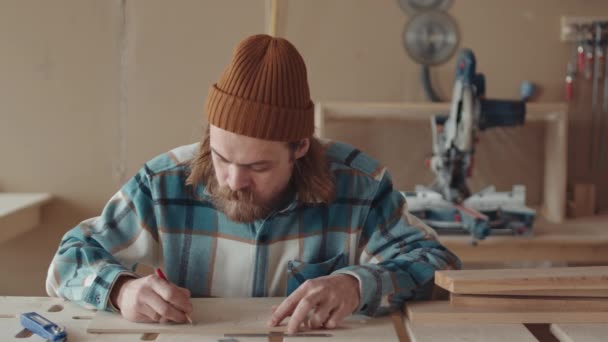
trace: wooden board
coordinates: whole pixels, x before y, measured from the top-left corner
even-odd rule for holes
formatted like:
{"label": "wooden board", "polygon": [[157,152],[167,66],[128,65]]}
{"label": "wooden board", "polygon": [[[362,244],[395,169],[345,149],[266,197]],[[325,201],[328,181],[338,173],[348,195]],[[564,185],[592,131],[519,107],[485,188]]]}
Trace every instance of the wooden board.
{"label": "wooden board", "polygon": [[[161,333],[152,341],[157,342],[217,342],[222,339],[227,339],[224,335],[219,333],[211,334],[197,335],[199,334],[181,334],[165,333]],[[268,338],[260,337],[238,337],[237,340],[239,342],[272,342]],[[102,334],[99,336],[112,336],[112,334]],[[131,340],[134,342],[140,342],[139,338]],[[136,335],[130,335],[134,337],[138,335]]]}
{"label": "wooden board", "polygon": [[453,293],[464,294],[486,294],[490,293],[497,294],[503,293],[510,294],[514,291],[575,290],[601,290],[608,291],[608,266],[597,266],[593,267],[573,267],[551,268],[517,269],[479,270],[437,271],[435,275],[435,284]]}
{"label": "wooden board", "polygon": [[[191,316],[195,324],[193,326],[186,324],[175,325],[167,324],[152,324],[136,323],[128,321],[116,314],[107,312],[97,312],[87,329],[88,333],[158,333],[162,336],[167,333],[192,334],[215,337],[228,333],[254,333],[285,332],[288,320],[287,318],[280,327],[268,328],[266,323],[270,317],[271,307],[280,303],[284,298],[197,298],[192,300],[194,308]],[[351,316],[344,322],[343,326],[338,329],[331,330],[332,335],[348,337],[349,341],[356,335],[368,336],[382,332],[391,341],[396,340],[395,330],[389,317],[382,319],[372,319],[362,316]],[[317,332],[327,332],[325,329]],[[301,337],[297,341],[303,342]],[[313,339],[320,342],[319,338]],[[338,341],[335,337],[332,341]]]}
{"label": "wooden board", "polygon": [[154,324],[136,323],[125,320],[119,315],[107,312],[98,312],[89,325],[88,332],[93,333],[161,333],[165,332],[193,334],[204,333],[224,333],[233,332],[237,333],[246,332],[258,333],[272,331],[284,331],[286,326],[284,322],[281,327],[267,328],[266,323],[270,316],[272,305],[279,305],[284,298],[196,298],[192,300],[194,309],[191,316],[195,325],[183,324],[178,325],[166,324]]}
{"label": "wooden board", "polygon": [[520,296],[553,297],[579,297],[602,298],[608,298],[608,290],[586,290],[536,290],[494,291],[490,291],[482,293],[476,295],[481,295]]}
{"label": "wooden board", "polygon": [[0,242],[3,242],[28,231],[39,225],[40,221],[40,209],[42,205],[48,202],[51,198],[51,194],[19,193],[0,193]]}
{"label": "wooden board", "polygon": [[67,302],[63,299],[54,297],[8,297],[4,296],[0,298],[0,317],[10,317],[24,312],[35,311],[41,314],[50,310],[55,310],[59,309],[63,310],[64,306]]}
{"label": "wooden board", "polygon": [[591,312],[584,310],[579,310],[566,312],[550,311],[538,311],[531,309],[526,311],[520,310],[495,310],[476,308],[457,308],[450,306],[449,301],[429,301],[423,302],[410,303],[406,305],[407,318],[414,323],[433,323],[437,324],[450,323],[472,323],[476,324],[487,323],[497,323],[501,324],[510,323],[608,323],[608,314],[605,312]]}
{"label": "wooden board", "polygon": [[580,217],[591,216],[595,214],[596,206],[596,193],[594,184],[586,183],[577,183],[573,185],[572,196],[572,200],[568,202],[568,216],[575,218]]}
{"label": "wooden board", "polygon": [[551,324],[550,330],[557,339],[561,342],[603,342],[607,340],[608,334],[608,324]]}
{"label": "wooden board", "polygon": [[527,237],[493,235],[480,242],[475,246],[470,245],[470,237],[466,236],[446,235],[439,235],[440,242],[457,255],[465,265],[498,265],[493,268],[502,268],[504,264],[515,265],[521,265],[533,262],[540,264],[550,262],[556,266],[564,266],[568,263],[591,265],[608,265],[608,229],[608,214],[572,219],[559,224],[550,223],[538,216],[534,225],[534,235]]}
{"label": "wooden board", "polygon": [[411,342],[425,342],[429,341],[438,342],[484,342],[488,341],[499,342],[537,342],[537,339],[521,324],[438,324],[434,323],[426,324],[413,323],[406,319],[406,326]]}
{"label": "wooden board", "polygon": [[530,309],[546,311],[565,311],[578,310],[601,311],[608,311],[608,298],[576,297],[549,297],[527,296],[473,295],[450,294],[450,305],[454,307],[472,307],[499,310],[530,310]]}
{"label": "wooden board", "polygon": [[94,340],[98,342],[127,342],[140,340],[140,335],[126,334],[88,334],[86,330],[90,320],[93,316],[94,312],[73,303],[68,302],[60,298],[48,297],[0,297],[0,341],[26,341],[35,342],[43,340],[35,335],[25,338],[19,338],[15,336],[23,330],[18,318],[20,313],[35,311],[50,320],[67,328],[69,342],[91,341]]}
{"label": "wooden board", "polygon": [[[397,336],[392,317],[387,316],[377,318],[360,320],[357,324],[350,322],[346,322],[347,328],[326,330],[321,331],[331,334],[331,337],[284,337],[283,342],[367,342],[371,341],[378,342],[398,342],[403,341]],[[399,321],[402,325],[402,320]]]}

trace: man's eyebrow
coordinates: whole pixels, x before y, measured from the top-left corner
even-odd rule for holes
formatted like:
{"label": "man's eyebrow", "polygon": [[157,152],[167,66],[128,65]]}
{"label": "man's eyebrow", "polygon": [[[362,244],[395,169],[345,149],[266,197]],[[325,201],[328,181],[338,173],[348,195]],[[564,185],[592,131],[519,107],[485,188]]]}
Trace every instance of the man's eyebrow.
{"label": "man's eyebrow", "polygon": [[[257,166],[265,164],[272,164],[272,161],[270,160],[260,160],[251,163],[243,164],[236,164],[235,162],[236,165],[244,167]],[[219,153],[212,147],[210,147],[211,151],[223,160],[229,162],[230,162],[227,158],[223,156]]]}

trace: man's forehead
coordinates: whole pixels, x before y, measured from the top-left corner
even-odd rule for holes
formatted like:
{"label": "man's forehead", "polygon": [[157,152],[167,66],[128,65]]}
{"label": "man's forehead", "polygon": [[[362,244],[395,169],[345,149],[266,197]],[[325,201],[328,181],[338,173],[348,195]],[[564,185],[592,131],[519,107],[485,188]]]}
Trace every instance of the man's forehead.
{"label": "man's forehead", "polygon": [[[210,145],[213,150],[225,157],[236,157],[240,159],[246,159],[251,161],[253,159],[277,159],[276,153],[285,147],[285,143],[281,142],[260,139],[246,136],[227,131],[216,126],[210,125]],[[247,160],[241,160],[243,163]]]}

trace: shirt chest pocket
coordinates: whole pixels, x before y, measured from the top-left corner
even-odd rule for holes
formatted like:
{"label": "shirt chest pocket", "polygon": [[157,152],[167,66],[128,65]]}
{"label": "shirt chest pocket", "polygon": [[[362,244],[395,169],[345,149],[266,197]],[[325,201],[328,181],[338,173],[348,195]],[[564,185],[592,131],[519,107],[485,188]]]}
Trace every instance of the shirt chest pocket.
{"label": "shirt chest pocket", "polygon": [[345,253],[340,253],[340,254],[328,260],[318,263],[308,263],[297,260],[288,261],[287,293],[285,294],[288,296],[307,280],[331,274],[334,271],[347,266],[347,261]]}

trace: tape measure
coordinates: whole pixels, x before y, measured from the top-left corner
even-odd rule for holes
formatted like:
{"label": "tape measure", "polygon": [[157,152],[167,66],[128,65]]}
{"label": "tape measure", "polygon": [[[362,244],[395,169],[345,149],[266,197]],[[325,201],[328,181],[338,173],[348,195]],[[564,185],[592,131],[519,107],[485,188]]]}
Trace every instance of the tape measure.
{"label": "tape measure", "polygon": [[35,312],[28,312],[20,315],[20,321],[22,326],[33,333],[40,336],[46,340],[54,342],[61,342],[67,340],[67,333],[64,327],[58,325],[54,323],[42,316]]}

